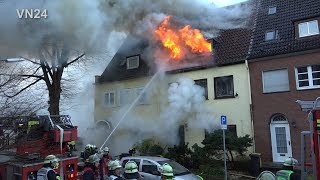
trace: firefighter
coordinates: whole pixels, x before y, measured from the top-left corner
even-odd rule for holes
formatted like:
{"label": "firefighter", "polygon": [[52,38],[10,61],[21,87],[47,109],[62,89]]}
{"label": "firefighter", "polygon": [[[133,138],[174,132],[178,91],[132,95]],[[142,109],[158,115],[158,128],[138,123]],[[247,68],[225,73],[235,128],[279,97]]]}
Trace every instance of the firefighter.
{"label": "firefighter", "polygon": [[168,164],[166,163],[162,165],[161,172],[161,180],[174,180],[173,168]]}
{"label": "firefighter", "polygon": [[91,144],[87,144],[85,147],[85,150],[81,152],[81,157],[83,162],[87,162],[86,161],[89,157],[90,155],[94,155],[92,154],[91,153],[91,147],[92,145]]}
{"label": "firefighter", "polygon": [[298,180],[298,177],[297,179],[295,172],[294,174],[293,167],[296,162],[297,164],[297,160],[291,157],[289,158],[287,158],[284,162],[283,166],[283,170],[278,171],[276,174],[276,180]]}
{"label": "firefighter", "polygon": [[121,174],[121,170],[122,166],[120,164],[118,160],[113,160],[115,161],[110,161],[109,164],[109,171],[110,179],[113,180],[124,180],[124,178],[122,178]]}
{"label": "firefighter", "polygon": [[113,159],[112,158],[109,154],[109,148],[107,147],[105,147],[102,152],[102,156],[100,161],[99,162],[99,171],[100,179],[104,179],[103,178],[108,176],[109,171],[108,166],[108,162]]}
{"label": "firefighter", "polygon": [[55,169],[58,169],[59,165],[59,161],[56,157],[55,155],[49,155],[45,158],[43,167],[39,170],[38,169],[37,176],[37,180],[55,180],[60,179],[60,177],[56,175]]}
{"label": "firefighter", "polygon": [[85,163],[85,166],[83,172],[83,180],[95,180],[96,173],[95,173],[99,165],[99,157],[98,159],[97,155],[93,155],[89,156],[89,157]]}
{"label": "firefighter", "polygon": [[138,167],[136,163],[133,161],[128,161],[125,165],[125,169],[124,178],[128,180],[140,180],[141,178],[141,177],[138,171]]}

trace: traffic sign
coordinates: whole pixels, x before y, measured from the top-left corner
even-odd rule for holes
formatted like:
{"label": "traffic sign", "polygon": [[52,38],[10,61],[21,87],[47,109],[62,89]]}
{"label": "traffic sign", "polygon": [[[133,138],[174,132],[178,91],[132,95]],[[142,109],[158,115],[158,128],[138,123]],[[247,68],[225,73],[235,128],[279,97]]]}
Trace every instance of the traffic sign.
{"label": "traffic sign", "polygon": [[227,117],[225,116],[221,116],[221,129],[225,129],[226,131],[227,127]]}

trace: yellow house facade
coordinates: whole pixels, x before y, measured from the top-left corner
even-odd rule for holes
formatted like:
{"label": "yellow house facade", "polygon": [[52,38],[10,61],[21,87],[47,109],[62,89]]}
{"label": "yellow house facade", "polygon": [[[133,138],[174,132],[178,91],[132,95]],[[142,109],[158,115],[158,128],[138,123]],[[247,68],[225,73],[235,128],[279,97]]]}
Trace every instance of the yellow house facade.
{"label": "yellow house facade", "polygon": [[[208,60],[214,62],[200,67],[195,67],[186,69],[182,68],[166,72],[164,76],[155,78],[145,94],[139,99],[137,103],[130,112],[140,117],[146,121],[152,122],[160,116],[168,104],[167,94],[170,84],[177,81],[180,78],[186,78],[194,80],[196,84],[205,89],[205,99],[204,103],[205,107],[213,111],[212,121],[216,121],[216,124],[220,124],[220,116],[227,116],[228,125],[228,129],[240,136],[249,135],[252,139],[254,135],[251,114],[251,100],[248,68],[245,60],[248,50],[251,30],[237,29],[231,32],[227,31],[219,36],[214,43],[214,55]],[[132,39],[129,38],[125,41],[137,41],[133,43],[124,44],[120,49],[101,76],[96,76],[95,90],[94,117],[95,121],[106,120],[114,127],[118,122],[112,118],[114,114],[120,111],[124,113],[134,99],[139,96],[143,89],[153,77],[154,72],[144,70],[149,68],[139,50],[127,47],[140,46],[139,42],[136,38]],[[205,128],[190,128],[188,124],[182,123],[175,126],[180,126],[179,131],[181,141],[187,143],[191,146],[196,143],[200,145],[206,134]],[[122,123],[124,124],[130,116],[126,116]],[[254,146],[247,150],[253,152]],[[226,38],[231,40],[229,41],[222,40]]]}

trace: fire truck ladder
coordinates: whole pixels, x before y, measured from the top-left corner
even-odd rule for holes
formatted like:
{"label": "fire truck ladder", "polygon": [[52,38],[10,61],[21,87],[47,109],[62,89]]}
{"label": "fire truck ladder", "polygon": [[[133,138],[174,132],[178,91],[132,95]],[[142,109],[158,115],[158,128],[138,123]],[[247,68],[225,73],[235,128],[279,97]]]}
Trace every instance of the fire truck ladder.
{"label": "fire truck ladder", "polygon": [[[320,180],[320,170],[319,141],[319,132],[317,126],[317,121],[320,121],[320,97],[319,97],[314,101],[303,101],[299,100],[295,101],[301,106],[302,111],[310,112],[308,114],[308,121],[310,125],[310,131],[302,131],[301,134],[301,178],[302,180],[307,179],[309,175],[308,172],[308,167],[312,167],[312,175],[313,179],[318,180]],[[306,144],[305,139],[308,135],[309,136],[311,141],[311,151],[312,163],[306,163]]]}
{"label": "fire truck ladder", "polygon": [[[43,131],[47,131],[52,130],[55,126],[60,128],[61,127],[73,127],[71,121],[71,117],[68,115],[51,116],[45,115],[41,115],[39,116],[32,116],[10,117],[0,117],[0,151],[5,150],[12,149],[16,147],[20,144],[25,142],[28,140],[33,140],[41,138]],[[41,131],[38,130],[41,129]]]}

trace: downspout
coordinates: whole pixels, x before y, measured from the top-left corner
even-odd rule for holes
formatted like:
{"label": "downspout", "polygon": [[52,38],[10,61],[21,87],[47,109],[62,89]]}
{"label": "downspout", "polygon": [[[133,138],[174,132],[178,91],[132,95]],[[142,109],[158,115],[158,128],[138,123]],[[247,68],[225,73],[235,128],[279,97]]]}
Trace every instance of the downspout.
{"label": "downspout", "polygon": [[256,149],[255,146],[254,130],[253,118],[253,114],[252,101],[251,90],[250,75],[250,71],[248,63],[248,61],[246,58],[245,63],[245,67],[246,65],[248,84],[246,85],[248,85],[249,101],[250,108],[250,112],[251,128],[251,132],[253,135],[253,145],[254,153]]}

